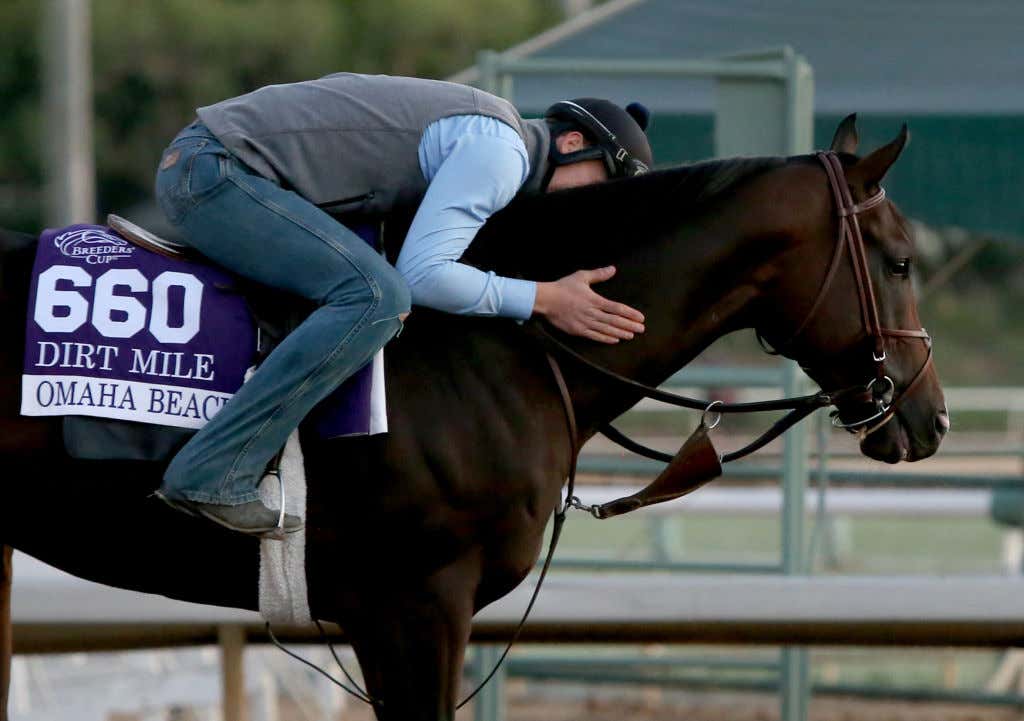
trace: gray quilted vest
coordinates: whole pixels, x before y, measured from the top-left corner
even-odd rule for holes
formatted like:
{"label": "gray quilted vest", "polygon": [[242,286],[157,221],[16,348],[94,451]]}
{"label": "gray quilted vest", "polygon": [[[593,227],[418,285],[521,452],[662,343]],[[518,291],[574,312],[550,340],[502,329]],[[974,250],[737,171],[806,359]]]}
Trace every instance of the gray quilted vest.
{"label": "gray quilted vest", "polygon": [[381,214],[418,205],[428,187],[419,166],[418,147],[427,125],[446,116],[473,114],[493,117],[511,126],[523,137],[530,158],[531,172],[520,192],[537,192],[548,170],[549,131],[544,120],[523,120],[509,101],[468,86],[440,81],[400,77],[340,73],[309,81],[267,86],[247,94],[198,109],[198,117],[228,149],[260,175],[299,194],[333,213]]}

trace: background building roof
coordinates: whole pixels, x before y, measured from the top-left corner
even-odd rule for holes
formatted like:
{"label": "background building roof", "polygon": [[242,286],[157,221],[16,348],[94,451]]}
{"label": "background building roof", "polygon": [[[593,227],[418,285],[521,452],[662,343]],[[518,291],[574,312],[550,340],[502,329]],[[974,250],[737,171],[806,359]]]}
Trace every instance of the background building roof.
{"label": "background building roof", "polygon": [[[907,213],[934,225],[958,226],[999,236],[1024,238],[1024,204],[1020,203],[1019,181],[1024,132],[1024,64],[1020,29],[1024,27],[1024,3],[1017,0],[866,0],[856,3],[830,0],[612,0],[503,53],[512,58],[659,60],[710,58],[788,46],[807,59],[815,72],[815,147],[827,147],[838,121],[849,112],[858,112],[862,150],[870,150],[894,138],[902,121],[910,125],[912,143],[886,178],[886,187]],[[586,96],[606,97],[623,104],[637,99],[656,111],[650,134],[657,164],[675,164],[713,156],[714,81],[643,76],[600,77],[571,72],[557,75],[524,75],[513,78],[511,98],[524,114],[539,114],[555,99]],[[472,84],[480,78],[475,67],[451,78]]]}
{"label": "background building roof", "polygon": [[[1024,83],[1019,82],[1022,68],[1021,30],[1024,26],[1024,4],[1016,0],[984,0],[967,4],[961,0],[867,0],[855,3],[836,0],[614,0],[511,50],[511,55],[542,58],[673,59],[712,57],[735,52],[790,45],[810,61],[815,73],[817,110],[824,113],[871,112],[986,114],[1024,113]],[[659,111],[706,111],[712,107],[710,83],[642,78],[596,79],[567,76],[517,78],[513,97],[523,110],[542,109],[551,101],[552,89],[577,88],[580,96],[599,90],[619,102],[640,97]],[[455,77],[470,82],[474,75],[470,70]]]}

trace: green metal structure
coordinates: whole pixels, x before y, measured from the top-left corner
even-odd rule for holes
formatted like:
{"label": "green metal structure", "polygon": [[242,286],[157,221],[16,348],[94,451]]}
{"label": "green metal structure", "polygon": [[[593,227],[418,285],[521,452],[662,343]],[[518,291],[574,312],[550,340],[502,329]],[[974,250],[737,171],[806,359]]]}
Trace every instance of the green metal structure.
{"label": "green metal structure", "polygon": [[[710,129],[714,155],[794,155],[813,150],[813,73],[809,64],[788,46],[708,60],[638,61],[587,59],[516,59],[488,51],[479,54],[480,88],[515,101],[515,78],[530,75],[557,75],[567,73],[606,76],[655,76],[707,78],[715,82],[716,111]],[[807,484],[807,426],[804,422],[785,435],[782,469],[783,505],[780,531],[782,552],[780,563],[767,569],[787,574],[806,573],[803,550],[804,528],[803,499]],[[781,650],[778,669],[782,721],[806,721],[810,687],[807,649],[802,647],[786,647]],[[766,380],[787,396],[805,393],[806,378],[794,363],[787,362],[774,372],[721,369],[706,374],[705,382],[709,386],[764,384]],[[475,721],[501,721],[503,717],[502,683],[493,683],[479,694],[475,708]],[[487,648],[478,652],[477,673],[488,674],[494,650]],[[658,134],[652,138],[658,159],[664,161]]]}

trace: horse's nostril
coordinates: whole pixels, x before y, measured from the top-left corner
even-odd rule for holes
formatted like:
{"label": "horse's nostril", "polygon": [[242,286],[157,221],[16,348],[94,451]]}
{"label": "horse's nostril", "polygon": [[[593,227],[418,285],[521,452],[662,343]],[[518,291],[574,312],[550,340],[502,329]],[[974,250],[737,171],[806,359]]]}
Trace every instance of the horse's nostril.
{"label": "horse's nostril", "polygon": [[937,413],[935,420],[935,429],[940,436],[944,435],[950,429],[951,423],[947,411],[944,410]]}

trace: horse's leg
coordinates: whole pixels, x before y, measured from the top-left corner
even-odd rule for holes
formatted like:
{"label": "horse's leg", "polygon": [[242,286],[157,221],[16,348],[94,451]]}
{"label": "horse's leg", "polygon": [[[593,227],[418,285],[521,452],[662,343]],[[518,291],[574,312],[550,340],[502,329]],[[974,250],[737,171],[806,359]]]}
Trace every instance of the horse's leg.
{"label": "horse's leg", "polygon": [[13,574],[12,557],[13,548],[3,545],[0,549],[0,721],[8,721],[8,698],[12,653],[11,591]]}
{"label": "horse's leg", "polygon": [[363,610],[347,626],[371,696],[383,703],[376,710],[379,721],[453,721],[460,679],[472,621],[472,594],[454,585],[448,588],[410,593],[404,589],[384,594],[377,591],[369,598],[360,598]]}

